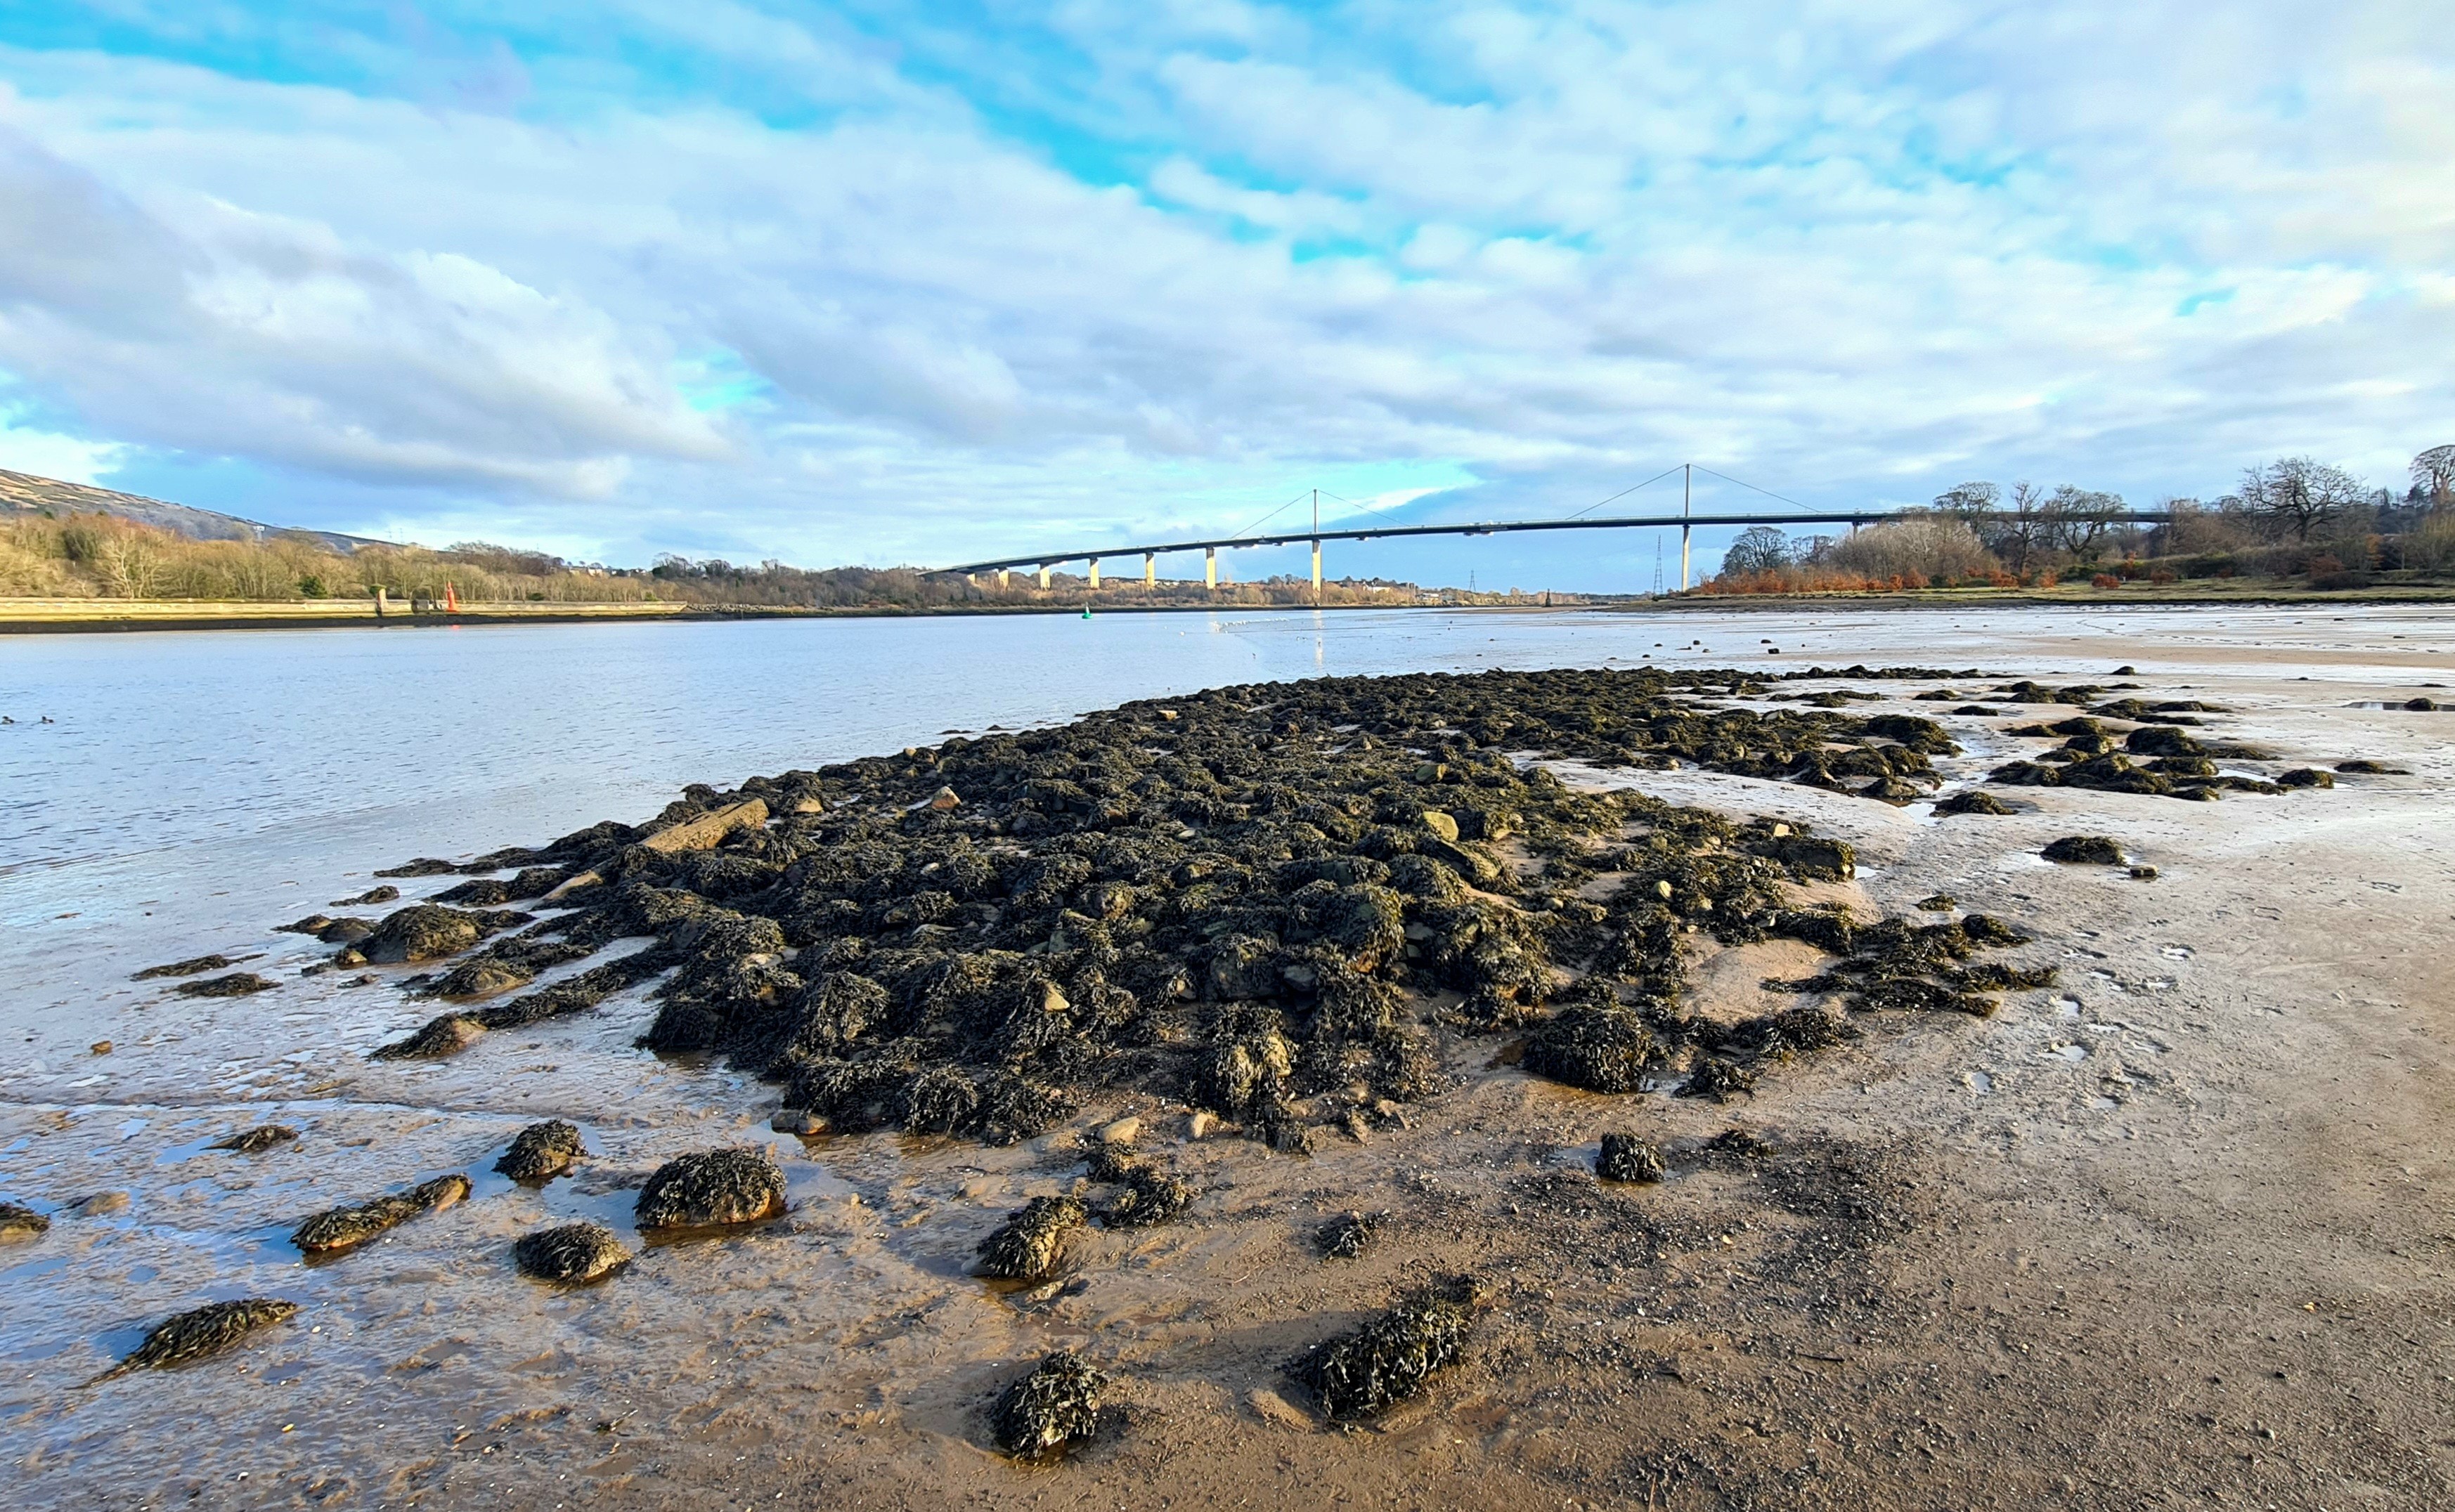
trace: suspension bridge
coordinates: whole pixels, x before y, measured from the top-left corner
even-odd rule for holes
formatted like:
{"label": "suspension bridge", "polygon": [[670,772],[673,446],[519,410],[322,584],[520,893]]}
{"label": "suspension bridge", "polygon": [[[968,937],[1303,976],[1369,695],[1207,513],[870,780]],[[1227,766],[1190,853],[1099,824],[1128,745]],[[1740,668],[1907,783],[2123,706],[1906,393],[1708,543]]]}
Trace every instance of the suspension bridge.
{"label": "suspension bridge", "polygon": [[[1052,570],[1079,561],[1085,564],[1089,589],[1101,588],[1103,560],[1141,556],[1145,586],[1156,587],[1159,557],[1197,551],[1204,553],[1206,587],[1218,589],[1220,551],[1309,544],[1311,584],[1317,595],[1323,583],[1323,543],[1328,542],[1585,530],[1678,529],[1680,539],[1680,590],[1692,587],[1692,532],[1698,527],[1846,525],[1852,530],[1932,512],[1901,509],[1817,510],[1694,464],[1682,464],[1574,514],[1560,518],[1424,524],[1390,523],[1349,528],[1321,528],[1319,489],[1308,491],[1270,513],[1272,516],[1311,497],[1312,520],[1307,528],[1255,534],[1256,525],[1228,536],[1111,546],[1056,553],[1039,552],[937,569],[940,574],[976,578],[993,572],[1004,588],[1014,571],[1037,571],[1040,588],[1048,589]],[[1694,475],[1698,473],[1750,489],[1792,507],[1784,511],[1701,514],[1694,514]],[[1681,477],[1682,507],[1678,513],[1596,516],[1588,513],[1675,474]],[[2164,524],[2170,515],[2164,511],[2134,511],[2090,522],[2111,526]]]}

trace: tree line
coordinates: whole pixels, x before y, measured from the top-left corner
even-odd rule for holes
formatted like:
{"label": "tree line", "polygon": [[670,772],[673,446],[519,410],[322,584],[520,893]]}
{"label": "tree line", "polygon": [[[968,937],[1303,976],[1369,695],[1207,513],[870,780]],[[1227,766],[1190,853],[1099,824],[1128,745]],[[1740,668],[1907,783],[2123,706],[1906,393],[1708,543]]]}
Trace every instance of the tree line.
{"label": "tree line", "polygon": [[1768,592],[2052,582],[2076,572],[2127,577],[2131,565],[2171,559],[2170,576],[2281,575],[2356,576],[2377,571],[2442,571],[2455,566],[2455,444],[2424,450],[2412,459],[2402,494],[2304,455],[2245,468],[2235,489],[2213,500],[2167,496],[2154,506],[2169,519],[2152,527],[2134,523],[2121,494],[2063,484],[2048,489],[2021,480],[2005,489],[1990,481],[1964,482],[1937,494],[1928,508],[1844,537],[1821,535],[1795,541],[1774,527],[1752,527],[1733,543],[1709,591]]}

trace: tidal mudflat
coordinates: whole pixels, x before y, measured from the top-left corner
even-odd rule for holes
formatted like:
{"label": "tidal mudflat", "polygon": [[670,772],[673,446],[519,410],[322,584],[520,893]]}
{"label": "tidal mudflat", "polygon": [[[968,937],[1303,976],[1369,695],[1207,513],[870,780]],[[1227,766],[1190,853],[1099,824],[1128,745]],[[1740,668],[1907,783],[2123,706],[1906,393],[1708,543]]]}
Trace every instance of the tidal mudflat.
{"label": "tidal mudflat", "polygon": [[[412,823],[383,882],[335,874],[328,906],[207,939],[128,940],[124,973],[183,966],[95,1018],[83,1060],[12,1078],[0,1191],[32,1217],[6,1247],[4,1441],[39,1505],[959,1503],[1205,1505],[1272,1497],[1430,1505],[2439,1504],[2450,1466],[2445,1229],[2445,779],[2435,652],[2380,622],[2233,648],[2079,633],[1946,655],[1246,683],[686,791],[662,811],[417,861]],[[176,1314],[250,1299],[186,1332],[217,1347],[102,1379]],[[311,1262],[293,1235],[335,1209],[388,1220]],[[243,972],[270,989],[180,998]]]}

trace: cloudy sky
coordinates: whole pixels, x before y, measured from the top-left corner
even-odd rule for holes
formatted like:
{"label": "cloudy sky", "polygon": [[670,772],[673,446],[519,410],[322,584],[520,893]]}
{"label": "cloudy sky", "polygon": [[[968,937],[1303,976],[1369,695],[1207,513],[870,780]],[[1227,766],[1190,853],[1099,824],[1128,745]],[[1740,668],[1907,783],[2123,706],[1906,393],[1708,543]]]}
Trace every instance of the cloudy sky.
{"label": "cloudy sky", "polygon": [[[627,563],[658,554],[922,563],[1240,528],[1303,489],[1328,490],[1327,514],[1478,520],[1572,512],[1688,459],[1815,505],[1919,501],[1963,477],[2072,481],[2149,500],[2221,492],[2245,461],[2304,452],[2398,486],[2413,451],[2455,438],[2455,51],[2443,11],[2406,0],[1991,3],[1808,0],[1255,3],[1237,0],[527,1],[66,0],[0,9],[0,463],[272,519],[435,542],[479,536]],[[1346,569],[1565,587],[1644,587],[1652,540],[1583,535],[1332,556]],[[1716,482],[1700,509],[1768,502]],[[1248,553],[1240,576],[1290,565]]]}

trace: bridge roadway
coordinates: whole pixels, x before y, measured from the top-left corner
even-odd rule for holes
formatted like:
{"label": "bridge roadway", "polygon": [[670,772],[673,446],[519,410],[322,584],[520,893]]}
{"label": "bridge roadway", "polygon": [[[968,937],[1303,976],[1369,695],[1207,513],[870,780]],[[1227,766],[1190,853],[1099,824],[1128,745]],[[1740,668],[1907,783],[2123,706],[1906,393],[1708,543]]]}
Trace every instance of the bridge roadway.
{"label": "bridge roadway", "polygon": [[[1688,514],[1430,525],[1388,526],[1348,530],[1324,530],[1314,527],[1280,534],[1134,545],[1054,554],[1033,554],[939,569],[940,574],[971,576],[995,570],[1003,585],[1006,574],[1016,568],[1037,568],[1041,588],[1048,588],[1051,568],[1079,559],[1087,563],[1090,588],[1099,588],[1101,558],[1142,555],[1146,586],[1155,584],[1158,556],[1197,550],[1205,552],[1207,587],[1217,588],[1217,551],[1310,542],[1312,584],[1317,592],[1322,582],[1321,543],[1327,540],[1365,540],[1437,535],[1482,535],[1521,532],[1676,527],[1681,533],[1681,589],[1690,585],[1690,533],[1695,526],[1744,527],[1760,525],[1845,524],[1855,527],[1920,515],[1933,512],[1897,511],[1795,512],[1701,515]],[[2128,512],[2104,522],[2110,526],[2166,523],[2171,516],[2164,511]]]}

